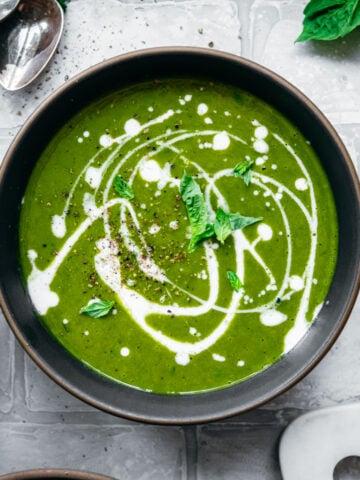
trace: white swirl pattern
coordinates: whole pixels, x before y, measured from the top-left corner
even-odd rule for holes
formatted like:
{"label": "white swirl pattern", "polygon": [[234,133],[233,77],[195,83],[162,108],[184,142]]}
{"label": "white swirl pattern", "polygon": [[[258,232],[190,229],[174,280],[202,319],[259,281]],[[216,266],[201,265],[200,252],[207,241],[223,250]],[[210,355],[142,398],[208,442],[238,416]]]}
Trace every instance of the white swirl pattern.
{"label": "white swirl pattern", "polygon": [[[219,290],[219,268],[216,251],[210,241],[204,242],[201,247],[205,250],[209,288],[208,298],[204,299],[187,292],[196,302],[196,306],[167,305],[151,301],[123,281],[116,242],[112,239],[108,213],[114,205],[120,205],[120,233],[129,252],[135,255],[139,267],[148,278],[173,286],[174,284],[154,261],[140,227],[140,221],[133,205],[126,199],[110,197],[113,181],[127,162],[132,162],[133,171],[129,180],[131,185],[149,160],[153,162],[159,153],[166,150],[174,152],[180,160],[196,169],[200,177],[206,182],[205,195],[212,218],[215,214],[211,207],[210,197],[215,196],[219,205],[228,210],[228,205],[217,184],[221,178],[233,176],[232,169],[223,169],[211,176],[196,162],[184,155],[182,146],[188,139],[201,138],[203,148],[225,149],[230,142],[246,143],[243,139],[227,131],[209,130],[191,132],[184,129],[171,130],[150,140],[142,141],[139,134],[155,125],[165,122],[179,111],[170,110],[141,126],[134,118],[129,120],[124,128],[125,133],[119,137],[99,142],[105,145],[87,163],[75,181],[61,213],[52,217],[52,232],[57,237],[65,240],[58,254],[45,270],[39,270],[36,265],[37,253],[33,250],[27,252],[33,268],[28,278],[29,293],[36,308],[41,315],[45,315],[49,308],[55,307],[59,301],[58,295],[51,289],[51,285],[61,265],[81,237],[94,222],[101,218],[104,225],[104,238],[96,242],[98,253],[94,256],[95,267],[102,281],[112,289],[138,326],[154,340],[173,352],[178,363],[184,365],[188,363],[192,355],[197,355],[212,346],[224,335],[235,316],[244,313],[256,313],[264,325],[273,326],[285,321],[287,317],[274,307],[276,297],[290,298],[296,290],[289,287],[293,253],[290,224],[280,195],[287,195],[297,204],[309,227],[311,242],[310,250],[301,279],[303,285],[301,301],[293,326],[285,338],[284,351],[288,351],[305,333],[309,324],[306,318],[309,307],[310,292],[313,279],[316,249],[317,218],[315,197],[312,181],[303,163],[292,148],[279,135],[273,135],[301,169],[310,193],[310,212],[299,197],[285,185],[261,173],[253,172],[253,185],[259,188],[265,196],[272,200],[281,214],[287,240],[287,256],[286,267],[281,284],[277,286],[273,273],[256,249],[262,235],[251,243],[241,229],[233,233],[236,262],[236,272],[240,278],[244,278],[244,252],[248,252],[268,277],[267,291],[275,291],[273,300],[255,308],[238,308],[244,291],[234,292],[227,308],[217,305]],[[145,319],[150,314],[169,316],[170,309],[172,314],[184,316],[199,316],[213,310],[223,313],[223,319],[209,335],[192,343],[176,340],[149,325]],[[75,231],[67,232],[66,213],[80,182],[86,180],[90,190],[83,197],[83,207],[85,218]],[[157,169],[155,177],[160,189],[166,185],[179,186],[179,180],[171,176],[170,168]],[[259,149],[257,142],[261,142],[261,149],[266,149],[267,128],[254,121],[254,150]],[[139,161],[132,160],[151,145],[156,145],[156,150],[143,155]],[[128,226],[129,217],[135,225],[139,236],[135,239]],[[94,166],[98,160],[109,149],[108,154],[100,167]],[[132,139],[137,145],[126,152],[125,148]],[[95,200],[103,190],[101,205],[97,205]],[[125,151],[121,161],[117,161],[119,153]],[[186,292],[181,285],[176,285],[181,291]]]}

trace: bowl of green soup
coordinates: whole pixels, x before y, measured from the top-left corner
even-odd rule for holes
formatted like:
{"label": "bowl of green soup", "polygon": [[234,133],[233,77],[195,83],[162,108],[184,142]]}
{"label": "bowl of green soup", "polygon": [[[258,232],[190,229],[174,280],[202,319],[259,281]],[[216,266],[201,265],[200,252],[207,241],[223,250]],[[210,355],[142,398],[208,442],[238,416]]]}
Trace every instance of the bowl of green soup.
{"label": "bowl of green soup", "polygon": [[1,169],[0,206],[1,304],[11,328],[31,358],[57,383],[87,403],[116,415],[147,422],[174,424],[205,422],[223,418],[255,408],[289,388],[311,370],[331,347],[351,312],[359,287],[360,234],[359,183],[353,165],[338,135],[317,108],[303,94],[279,76],[250,61],[221,52],[188,48],[166,48],[135,52],[102,63],[77,76],[45,101],[22,128],[7,154]]}

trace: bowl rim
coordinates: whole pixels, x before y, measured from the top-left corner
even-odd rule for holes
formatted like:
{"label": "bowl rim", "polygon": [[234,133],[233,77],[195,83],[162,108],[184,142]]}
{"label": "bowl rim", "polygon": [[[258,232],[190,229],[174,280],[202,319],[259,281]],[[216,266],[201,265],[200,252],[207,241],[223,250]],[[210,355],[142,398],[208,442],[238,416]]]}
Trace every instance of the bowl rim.
{"label": "bowl rim", "polygon": [[85,470],[63,469],[55,469],[41,468],[39,469],[23,470],[0,475],[0,480],[38,480],[42,479],[46,480],[51,478],[58,479],[62,478],[70,480],[114,480],[114,478],[100,474],[86,471]]}
{"label": "bowl rim", "polygon": [[[88,68],[75,76],[51,94],[30,116],[21,128],[6,153],[0,169],[0,185],[11,161],[17,145],[21,143],[31,125],[46,112],[53,102],[64,94],[71,88],[84,81],[104,69],[110,68],[127,61],[131,61],[153,56],[175,55],[200,56],[235,63],[258,73],[301,102],[307,110],[310,110],[316,121],[322,125],[336,145],[352,179],[355,193],[360,206],[360,183],[353,163],[339,135],[329,121],[316,105],[303,93],[296,87],[277,73],[253,61],[234,54],[221,51],[194,47],[157,47],[131,52],[116,56]],[[26,352],[38,366],[55,382],[74,396],[94,407],[112,414],[134,420],[150,423],[173,425],[182,424],[194,424],[223,419],[251,410],[260,406],[286,391],[310,372],[321,360],[332,347],[345,325],[354,306],[360,286],[360,270],[353,285],[341,319],[328,337],[326,342],[307,363],[298,368],[297,373],[277,388],[260,397],[249,406],[241,407],[236,404],[211,413],[184,414],[180,417],[167,416],[161,413],[149,416],[119,409],[94,398],[83,390],[69,384],[63,376],[56,373],[30,345],[24,334],[18,326],[6,302],[2,284],[0,281],[0,304],[9,325],[19,342]],[[201,392],[182,396],[208,397],[219,392],[229,391],[234,385],[220,390]],[[169,397],[168,395],[154,394],[158,397]],[[124,386],[129,390],[134,387]],[[268,370],[280,361],[273,364]]]}

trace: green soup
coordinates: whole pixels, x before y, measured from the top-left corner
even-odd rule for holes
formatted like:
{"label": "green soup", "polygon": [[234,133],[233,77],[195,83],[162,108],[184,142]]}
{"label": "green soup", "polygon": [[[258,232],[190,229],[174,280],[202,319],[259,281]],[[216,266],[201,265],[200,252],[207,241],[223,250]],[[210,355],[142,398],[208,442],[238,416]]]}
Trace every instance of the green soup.
{"label": "green soup", "polygon": [[167,394],[195,392],[221,388],[238,382],[268,367],[296,344],[306,332],[325,299],[335,268],[338,238],[335,206],[327,178],[311,146],[297,129],[278,112],[256,97],[232,86],[198,80],[173,79],[138,84],[107,96],[84,109],[60,130],[45,149],[35,168],[25,193],[20,222],[20,248],[24,277],[30,296],[42,322],[69,352],[90,367],[113,379],[140,389]]}

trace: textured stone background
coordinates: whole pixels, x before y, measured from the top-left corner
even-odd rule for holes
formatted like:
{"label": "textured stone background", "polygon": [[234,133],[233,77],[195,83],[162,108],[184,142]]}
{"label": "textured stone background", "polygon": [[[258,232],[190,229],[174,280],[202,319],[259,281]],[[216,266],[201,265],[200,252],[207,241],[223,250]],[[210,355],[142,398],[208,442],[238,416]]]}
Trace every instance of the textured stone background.
{"label": "textured stone background", "polygon": [[[46,377],[21,350],[0,312],[0,473],[36,467],[79,468],[111,475],[119,479],[196,480],[277,480],[281,479],[277,450],[279,437],[290,420],[313,408],[350,403],[360,399],[360,304],[359,300],[345,329],[327,357],[302,381],[288,392],[260,409],[228,420],[206,425],[183,427],[151,426],[119,419],[93,409],[69,395]],[[220,49],[250,58],[276,71],[295,84],[321,108],[341,135],[356,165],[360,166],[360,29],[345,39],[325,44],[293,44],[301,29],[302,13],[306,1],[299,0],[72,0],[67,11],[65,32],[58,51],[47,72],[28,88],[18,93],[11,93],[0,90],[0,160],[23,122],[50,93],[84,68],[115,55],[141,48],[169,45],[189,45]],[[360,478],[353,463],[343,470],[341,479]]]}

